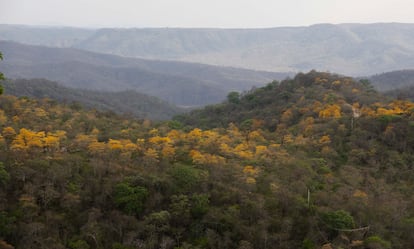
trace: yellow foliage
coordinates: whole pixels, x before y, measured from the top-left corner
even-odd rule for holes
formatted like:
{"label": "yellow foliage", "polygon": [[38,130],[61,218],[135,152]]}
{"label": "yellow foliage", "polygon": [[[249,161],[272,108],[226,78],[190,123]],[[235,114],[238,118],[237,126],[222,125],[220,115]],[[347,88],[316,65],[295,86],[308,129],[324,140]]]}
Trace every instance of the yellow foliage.
{"label": "yellow foliage", "polygon": [[24,128],[21,128],[19,133],[14,139],[12,143],[11,148],[13,150],[25,150],[31,148],[38,147],[36,148],[41,148],[44,146],[44,142],[45,134],[43,131],[39,132],[35,132]]}
{"label": "yellow foliage", "polygon": [[246,183],[249,184],[255,184],[256,182],[256,180],[252,177],[247,177],[246,179]]}
{"label": "yellow foliage", "polygon": [[341,110],[340,106],[336,105],[337,104],[333,104],[325,107],[325,109],[324,109],[319,112],[319,117],[324,118],[337,118],[341,117]]}
{"label": "yellow foliage", "polygon": [[337,88],[341,85],[341,82],[338,80],[336,80],[331,83],[332,87]]}
{"label": "yellow foliage", "polygon": [[361,108],[361,113],[362,115],[371,117],[376,116],[376,114],[375,110],[372,109],[372,108],[364,106],[364,107]]}
{"label": "yellow foliage", "polygon": [[360,198],[366,198],[368,197],[367,193],[358,189],[359,190],[357,190],[353,193],[353,197]]}
{"label": "yellow foliage", "polygon": [[44,142],[45,146],[51,149],[52,148],[57,148],[59,147],[59,143],[60,141],[59,137],[55,136],[52,134],[48,133],[48,135],[44,138]]}
{"label": "yellow foliage", "polygon": [[162,157],[170,160],[174,157],[175,153],[175,148],[170,145],[165,145],[162,149],[161,153]]}
{"label": "yellow foliage", "polygon": [[94,127],[91,132],[91,134],[96,136],[99,135],[99,131],[100,133],[99,129],[98,129],[95,127]]}
{"label": "yellow foliage", "polygon": [[108,148],[111,150],[122,150],[124,147],[120,140],[109,139],[108,143],[107,144]]}
{"label": "yellow foliage", "polygon": [[319,139],[319,143],[322,144],[327,144],[331,143],[331,139],[330,139],[329,135],[325,135],[323,136]]}
{"label": "yellow foliage", "polygon": [[283,143],[286,144],[290,144],[294,142],[294,139],[292,135],[290,134],[288,134],[284,136],[283,139]]}
{"label": "yellow foliage", "polygon": [[221,153],[225,155],[229,155],[232,154],[233,150],[232,149],[228,144],[222,143],[221,143],[219,148]]}
{"label": "yellow foliage", "polygon": [[187,136],[189,140],[197,141],[197,140],[201,139],[203,133],[201,129],[196,128],[194,129],[193,130],[189,132]]}
{"label": "yellow foliage", "polygon": [[129,152],[133,152],[137,150],[138,148],[138,146],[130,141],[131,140],[123,140],[122,142],[123,146],[123,150]]}
{"label": "yellow foliage", "polygon": [[251,159],[253,158],[253,154],[249,149],[248,145],[244,143],[241,143],[235,147],[234,152],[237,156],[243,159]]}
{"label": "yellow foliage", "polygon": [[34,110],[35,116],[40,117],[38,118],[43,118],[47,116],[47,113],[44,109],[40,108],[35,108]]}
{"label": "yellow foliage", "polygon": [[228,128],[227,129],[227,133],[230,137],[234,139],[239,138],[243,137],[242,136],[242,133],[241,135],[240,131],[237,126],[232,123],[230,123]]}
{"label": "yellow foliage", "polygon": [[262,145],[259,145],[255,147],[255,155],[256,157],[264,155],[267,153],[267,147]]}
{"label": "yellow foliage", "polygon": [[251,132],[250,132],[248,136],[249,138],[250,139],[258,142],[259,141],[264,141],[265,139],[262,135],[260,131],[259,130],[255,130]]}
{"label": "yellow foliage", "polygon": [[294,141],[294,144],[299,145],[305,145],[308,141],[308,139],[306,138],[301,134],[297,136]]}
{"label": "yellow foliage", "polygon": [[13,129],[15,128],[13,128],[9,126],[10,127],[7,127],[3,128],[2,132],[3,136],[7,139],[11,139],[12,138],[16,135],[16,131]]}
{"label": "yellow foliage", "polygon": [[167,137],[171,139],[172,141],[176,141],[180,139],[181,137],[181,133],[179,131],[175,130],[171,130],[167,135]]}
{"label": "yellow foliage", "polygon": [[317,84],[321,84],[329,82],[328,81],[328,80],[324,78],[316,77],[315,80],[316,85]]}
{"label": "yellow foliage", "polygon": [[259,172],[260,171],[256,168],[250,165],[248,165],[243,168],[243,173],[247,175],[253,176],[257,176]]}
{"label": "yellow foliage", "polygon": [[102,142],[98,142],[96,139],[95,141],[91,142],[88,146],[89,153],[90,152],[94,154],[103,154],[105,151],[107,147],[106,143]]}
{"label": "yellow foliage", "polygon": [[193,163],[198,164],[202,164],[206,163],[206,160],[202,153],[196,150],[191,150],[190,152],[190,156],[192,159]]}
{"label": "yellow foliage", "polygon": [[148,158],[157,160],[159,157],[158,152],[154,149],[150,148],[148,149],[144,152],[144,156]]}
{"label": "yellow foliage", "polygon": [[7,117],[2,109],[1,111],[0,109],[0,125],[4,125],[7,121]]}
{"label": "yellow foliage", "polygon": [[16,115],[12,117],[13,122],[16,123],[20,122],[20,120],[19,116]]}
{"label": "yellow foliage", "polygon": [[293,118],[293,114],[291,110],[289,109],[284,112],[283,113],[281,117],[281,121],[285,123],[287,123]]}
{"label": "yellow foliage", "polygon": [[159,133],[158,129],[154,128],[150,130],[149,133],[151,136],[155,136],[159,134]]}

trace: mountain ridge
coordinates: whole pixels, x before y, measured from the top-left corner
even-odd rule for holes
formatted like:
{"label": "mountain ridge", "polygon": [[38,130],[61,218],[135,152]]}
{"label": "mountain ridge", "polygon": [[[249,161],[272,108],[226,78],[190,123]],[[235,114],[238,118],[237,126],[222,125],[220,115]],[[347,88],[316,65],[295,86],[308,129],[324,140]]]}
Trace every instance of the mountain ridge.
{"label": "mountain ridge", "polygon": [[[289,72],[308,71],[314,69],[325,71],[330,71],[352,76],[362,76],[414,67],[414,34],[414,24],[396,23],[375,23],[371,24],[318,24],[309,26],[268,28],[258,29],[220,29],[208,28],[204,29],[162,28],[131,28],[121,29],[111,28],[94,30],[78,39],[73,39],[69,46],[83,49],[120,55],[156,59],[169,59],[226,66],[232,66],[270,71]],[[6,36],[0,24],[0,36],[21,41],[26,40],[11,32]],[[61,41],[54,44],[58,45],[65,42]]]}
{"label": "mountain ridge", "polygon": [[283,78],[290,74],[247,70],[228,67],[221,67],[181,62],[148,60],[133,58],[128,58],[106,54],[102,54],[70,48],[53,48],[27,45],[11,42],[0,41],[0,49],[3,53],[5,59],[0,65],[0,69],[11,78],[44,78],[61,83],[68,87],[79,87],[88,89],[109,90],[124,90],[133,89],[146,94],[152,95],[173,103],[186,106],[194,106],[220,102],[225,98],[227,92],[248,90],[253,86],[262,85],[274,79]]}

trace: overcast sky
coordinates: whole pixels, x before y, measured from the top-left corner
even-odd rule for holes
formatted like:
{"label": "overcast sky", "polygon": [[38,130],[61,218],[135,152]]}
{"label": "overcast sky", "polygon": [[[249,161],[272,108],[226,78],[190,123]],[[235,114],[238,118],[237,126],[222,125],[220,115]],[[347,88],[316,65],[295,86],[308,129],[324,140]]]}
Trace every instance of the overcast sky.
{"label": "overcast sky", "polygon": [[104,0],[0,0],[0,23],[9,24],[52,25],[86,27],[209,27],[232,28],[250,28],[288,26],[301,26],[319,23],[351,23],[396,22],[414,23],[414,0],[146,0],[118,0],[114,1]]}

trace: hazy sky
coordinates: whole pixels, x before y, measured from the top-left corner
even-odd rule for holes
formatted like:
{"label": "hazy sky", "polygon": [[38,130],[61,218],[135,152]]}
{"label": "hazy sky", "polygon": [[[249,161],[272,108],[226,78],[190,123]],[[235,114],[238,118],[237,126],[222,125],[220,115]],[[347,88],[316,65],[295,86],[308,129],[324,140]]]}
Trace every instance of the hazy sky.
{"label": "hazy sky", "polygon": [[114,1],[104,0],[0,0],[0,23],[40,25],[59,25],[85,27],[211,27],[234,28],[272,27],[283,26],[300,26],[318,23],[347,23],[399,22],[414,23],[414,0],[262,0],[128,0],[118,0]]}

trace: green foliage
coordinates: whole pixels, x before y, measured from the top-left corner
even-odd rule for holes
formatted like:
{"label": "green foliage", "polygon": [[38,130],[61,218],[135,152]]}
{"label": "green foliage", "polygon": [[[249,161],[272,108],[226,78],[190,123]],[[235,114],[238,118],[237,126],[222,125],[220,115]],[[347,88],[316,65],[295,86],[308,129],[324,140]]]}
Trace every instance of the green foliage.
{"label": "green foliage", "polygon": [[240,103],[240,94],[237,92],[230,92],[227,96],[227,101],[230,103],[236,104]]}
{"label": "green foliage", "polygon": [[173,186],[175,190],[179,193],[186,193],[191,192],[197,189],[200,185],[202,181],[203,177],[203,172],[200,170],[193,167],[193,166],[181,164],[176,164],[170,169],[169,173],[173,180]]}
{"label": "green foliage", "polygon": [[148,195],[148,191],[146,188],[139,186],[132,186],[127,182],[121,182],[115,186],[114,193],[114,200],[117,205],[126,213],[130,215],[135,215],[137,216],[141,214],[144,209],[144,203]]}
{"label": "green foliage", "polygon": [[209,196],[206,194],[194,194],[191,198],[191,213],[194,218],[200,218],[208,212],[209,208]]}
{"label": "green foliage", "polygon": [[354,228],[355,224],[353,217],[346,211],[342,210],[338,210],[338,211],[327,212],[322,214],[322,219],[327,226],[332,229],[350,229]]}
{"label": "green foliage", "polygon": [[14,224],[17,218],[8,213],[4,211],[0,211],[0,238],[9,236],[13,234],[14,230]]}
{"label": "green foliage", "polygon": [[80,239],[78,240],[70,241],[68,245],[69,248],[72,249],[90,249],[90,247],[88,243],[85,241]]}
{"label": "green foliage", "polygon": [[[171,122],[152,123],[148,120],[138,120],[85,109],[74,109],[47,99],[18,98],[6,95],[0,96],[0,145],[0,159],[7,167],[0,166],[0,239],[19,248],[31,248],[33,244],[43,248],[121,248],[135,247],[150,248],[243,248],[248,249],[271,248],[273,244],[280,248],[320,248],[328,242],[335,248],[349,248],[352,241],[364,241],[361,234],[344,230],[369,226],[369,232],[387,240],[369,239],[366,248],[388,248],[388,241],[396,249],[409,248],[413,245],[412,204],[414,200],[412,163],[414,159],[413,103],[401,101],[383,102],[378,95],[364,92],[362,86],[350,79],[323,73],[311,72],[286,81],[249,92],[255,99],[253,103],[243,95],[238,105],[226,103],[200,111],[205,121],[212,120],[218,125],[212,129],[199,129],[184,120],[180,129]],[[341,110],[337,117],[320,117],[320,112],[332,105],[338,106]],[[379,119],[383,113],[398,113],[399,118],[383,122]],[[351,107],[360,109],[361,115],[354,118]],[[290,93],[289,102],[285,102],[280,92]],[[360,98],[367,96],[372,99],[361,104]],[[332,91],[337,98],[329,100]],[[225,123],[234,117],[234,123]]]}
{"label": "green foliage", "polygon": [[[4,74],[1,72],[0,73],[0,82],[4,80],[5,80]],[[3,94],[3,87],[4,86],[0,85],[0,95]],[[3,60],[3,56],[1,52],[0,53],[0,60]]]}
{"label": "green foliage", "polygon": [[302,245],[302,249],[315,249],[318,247],[316,247],[314,242],[311,240],[307,238],[303,241]]}
{"label": "green foliage", "polygon": [[9,182],[10,178],[10,174],[7,171],[2,162],[0,162],[0,185],[4,185]]}
{"label": "green foliage", "polygon": [[132,249],[135,247],[127,246],[126,246],[120,243],[117,242],[112,245],[112,249]]}
{"label": "green foliage", "polygon": [[392,248],[391,245],[391,243],[382,239],[381,237],[375,235],[369,237],[364,240],[364,245],[368,247],[368,248],[377,249],[388,249]]}

